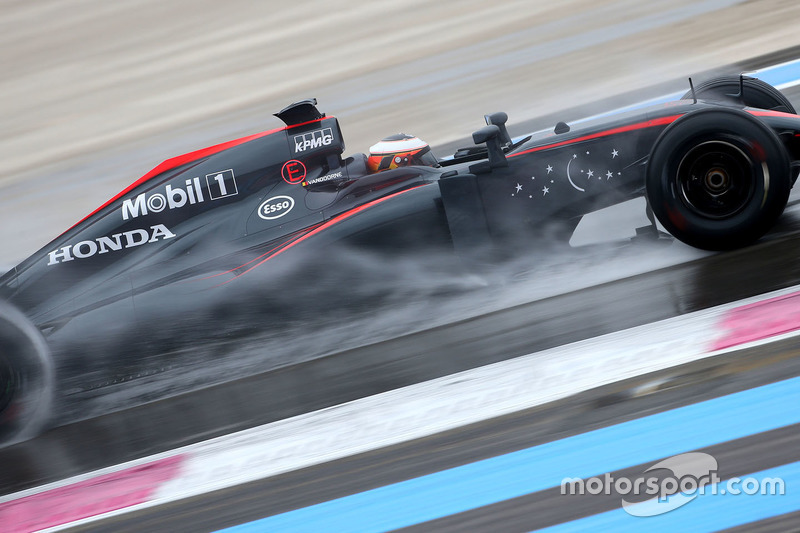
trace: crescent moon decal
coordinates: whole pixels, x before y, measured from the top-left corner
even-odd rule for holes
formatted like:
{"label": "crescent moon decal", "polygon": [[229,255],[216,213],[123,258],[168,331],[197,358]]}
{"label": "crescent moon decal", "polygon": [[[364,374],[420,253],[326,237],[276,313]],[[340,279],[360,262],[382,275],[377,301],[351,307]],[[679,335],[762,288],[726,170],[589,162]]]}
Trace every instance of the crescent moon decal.
{"label": "crescent moon decal", "polygon": [[568,180],[571,185],[576,189],[581,192],[585,192],[585,189],[582,188],[576,185],[572,180],[570,174],[570,165],[572,161],[578,157],[574,154],[572,158],[568,162],[566,171]]}

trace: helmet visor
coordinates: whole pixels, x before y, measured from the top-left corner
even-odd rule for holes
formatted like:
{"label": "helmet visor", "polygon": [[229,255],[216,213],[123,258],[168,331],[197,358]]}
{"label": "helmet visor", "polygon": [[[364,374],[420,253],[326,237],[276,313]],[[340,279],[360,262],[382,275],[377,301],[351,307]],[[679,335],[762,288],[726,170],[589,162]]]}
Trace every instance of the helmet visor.
{"label": "helmet visor", "polygon": [[437,159],[428,145],[414,155],[411,159],[412,160],[411,164],[416,165],[421,165],[425,166],[438,167],[440,166]]}

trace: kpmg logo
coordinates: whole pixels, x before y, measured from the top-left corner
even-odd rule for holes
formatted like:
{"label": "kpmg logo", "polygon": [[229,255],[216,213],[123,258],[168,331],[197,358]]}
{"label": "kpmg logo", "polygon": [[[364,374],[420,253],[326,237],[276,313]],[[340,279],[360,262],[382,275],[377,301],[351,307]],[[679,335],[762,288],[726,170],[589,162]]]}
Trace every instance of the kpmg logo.
{"label": "kpmg logo", "polygon": [[305,152],[305,151],[331,145],[333,142],[332,128],[325,128],[303,134],[294,136],[295,148],[295,153]]}

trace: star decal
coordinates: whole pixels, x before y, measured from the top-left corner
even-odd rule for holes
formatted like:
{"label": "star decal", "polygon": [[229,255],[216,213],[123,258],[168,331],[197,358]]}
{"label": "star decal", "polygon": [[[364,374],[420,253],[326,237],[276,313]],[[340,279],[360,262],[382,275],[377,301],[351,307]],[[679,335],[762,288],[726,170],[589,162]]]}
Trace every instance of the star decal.
{"label": "star decal", "polygon": [[544,186],[542,190],[543,192],[543,196],[544,196],[549,192],[549,188],[545,186],[545,188]]}
{"label": "star decal", "polygon": [[553,167],[550,165],[549,164],[546,168],[546,170],[548,174],[552,172],[553,171]]}
{"label": "star decal", "polygon": [[613,176],[613,172],[609,171],[606,174],[607,180],[611,178]]}
{"label": "star decal", "polygon": [[594,173],[593,170],[589,169],[587,173],[587,177],[589,178],[593,177]]}
{"label": "star decal", "polygon": [[517,183],[516,188],[516,192],[520,192],[522,188],[523,188],[521,184]]}
{"label": "star decal", "polygon": [[617,150],[616,149],[612,149],[612,159],[617,157],[619,154]]}

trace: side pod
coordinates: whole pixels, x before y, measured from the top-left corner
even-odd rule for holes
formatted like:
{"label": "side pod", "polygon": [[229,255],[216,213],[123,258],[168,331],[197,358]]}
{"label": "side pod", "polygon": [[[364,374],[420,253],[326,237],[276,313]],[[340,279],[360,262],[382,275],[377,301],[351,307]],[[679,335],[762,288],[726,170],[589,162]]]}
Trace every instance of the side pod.
{"label": "side pod", "polygon": [[477,177],[473,174],[463,174],[442,178],[438,182],[446,216],[455,249],[459,255],[469,258],[490,247],[492,243],[477,182]]}

